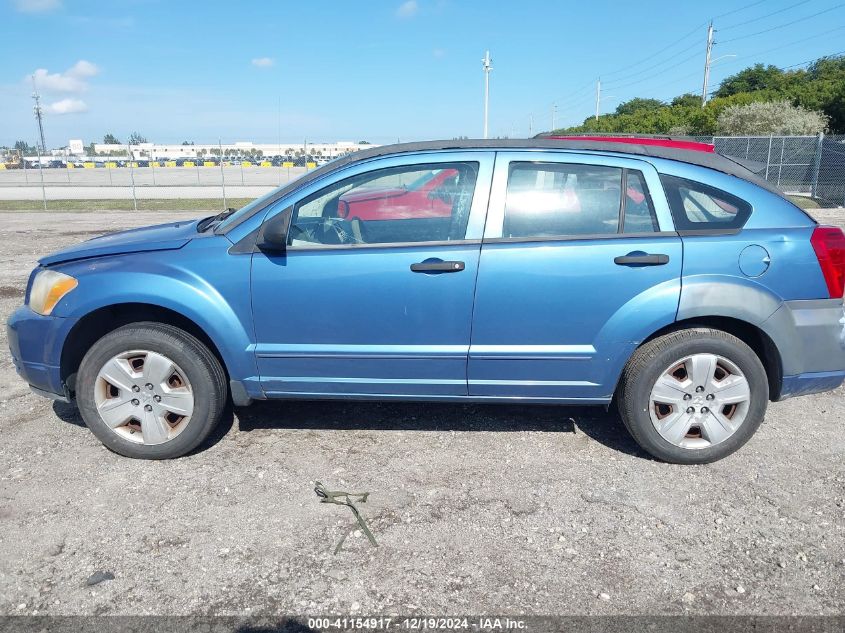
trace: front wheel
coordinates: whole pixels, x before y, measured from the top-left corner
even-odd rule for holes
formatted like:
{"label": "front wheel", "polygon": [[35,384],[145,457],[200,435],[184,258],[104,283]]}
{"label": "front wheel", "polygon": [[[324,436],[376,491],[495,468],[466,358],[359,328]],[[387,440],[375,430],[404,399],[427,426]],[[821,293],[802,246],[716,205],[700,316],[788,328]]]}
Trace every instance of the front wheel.
{"label": "front wheel", "polygon": [[204,440],[221,418],[227,397],[225,374],[217,358],[195,337],[173,326],[149,322],[128,324],[107,334],[93,345],[81,362],[76,381],[76,396],[81,414],[90,430],[110,449],[122,455],[135,458],[158,459],[174,458],[188,453]]}
{"label": "front wheel", "polygon": [[620,414],[628,430],[641,447],[654,456],[668,462],[684,464],[709,463],[726,457],[747,442],[763,421],[769,396],[766,372],[756,353],[741,340],[722,331],[704,328],[694,328],[673,332],[649,341],[635,352],[625,369],[620,386],[618,402]]}

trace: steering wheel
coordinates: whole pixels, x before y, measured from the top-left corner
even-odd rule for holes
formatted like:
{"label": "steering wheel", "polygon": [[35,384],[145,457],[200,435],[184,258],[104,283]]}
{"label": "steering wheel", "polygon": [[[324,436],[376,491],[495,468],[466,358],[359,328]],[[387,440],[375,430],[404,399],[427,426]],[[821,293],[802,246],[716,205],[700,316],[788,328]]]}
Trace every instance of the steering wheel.
{"label": "steering wheel", "polygon": [[295,239],[301,239],[309,242],[321,244],[339,244],[362,243],[353,233],[346,228],[348,221],[342,218],[330,217],[318,218],[318,221],[301,226],[295,224],[291,226],[291,236]]}

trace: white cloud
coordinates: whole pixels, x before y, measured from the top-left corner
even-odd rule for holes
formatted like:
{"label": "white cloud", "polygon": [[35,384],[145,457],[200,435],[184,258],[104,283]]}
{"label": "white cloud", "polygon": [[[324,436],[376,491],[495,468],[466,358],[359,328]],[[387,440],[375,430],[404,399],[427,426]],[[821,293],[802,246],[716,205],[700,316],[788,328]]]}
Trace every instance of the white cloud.
{"label": "white cloud", "polygon": [[417,14],[419,10],[418,4],[416,0],[407,0],[397,7],[396,13],[397,17],[405,19],[410,18]]}
{"label": "white cloud", "polygon": [[58,9],[62,4],[61,0],[14,0],[14,5],[19,12],[30,13],[40,13],[49,12]]}
{"label": "white cloud", "polygon": [[45,113],[56,115],[60,115],[84,112],[88,110],[87,105],[82,100],[70,98],[66,98],[47,105],[44,108]]}
{"label": "white cloud", "polygon": [[275,62],[273,58],[267,57],[261,57],[259,58],[255,58],[251,60],[252,65],[261,68],[265,68],[272,67]]}
{"label": "white cloud", "polygon": [[98,67],[94,64],[85,60],[79,60],[75,65],[68,70],[66,74],[77,77],[91,77],[97,75],[100,71]]}
{"label": "white cloud", "polygon": [[[99,73],[99,68],[94,64],[85,60],[81,60],[63,73],[51,73],[46,69],[40,68],[35,70],[33,74],[37,89],[52,92],[77,93],[85,91],[88,87],[88,80]],[[31,78],[27,77],[25,81],[29,82]]]}

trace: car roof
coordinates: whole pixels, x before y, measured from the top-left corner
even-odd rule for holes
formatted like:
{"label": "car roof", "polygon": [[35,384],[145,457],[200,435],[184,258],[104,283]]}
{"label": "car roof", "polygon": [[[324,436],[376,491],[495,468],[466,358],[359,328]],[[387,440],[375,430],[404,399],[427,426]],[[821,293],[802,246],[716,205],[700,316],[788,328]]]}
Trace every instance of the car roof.
{"label": "car roof", "polygon": [[[278,190],[261,209],[314,180],[348,165],[379,157],[432,151],[469,150],[481,149],[493,151],[502,150],[575,150],[658,158],[672,160],[715,170],[755,184],[779,196],[784,197],[782,192],[742,164],[732,159],[713,152],[679,148],[675,146],[635,143],[628,139],[624,142],[599,140],[563,139],[537,137],[528,139],[470,139],[425,141],[376,146],[350,153],[333,160],[304,175]],[[221,232],[226,233],[250,218],[255,213],[249,213],[223,226]],[[261,211],[257,207],[254,212]]]}

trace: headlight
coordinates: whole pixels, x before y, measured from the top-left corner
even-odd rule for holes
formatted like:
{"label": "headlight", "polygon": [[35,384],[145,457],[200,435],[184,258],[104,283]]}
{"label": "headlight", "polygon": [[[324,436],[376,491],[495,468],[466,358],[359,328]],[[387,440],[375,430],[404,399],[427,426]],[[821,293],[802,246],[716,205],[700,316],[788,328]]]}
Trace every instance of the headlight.
{"label": "headlight", "polygon": [[49,315],[58,302],[78,285],[78,281],[70,276],[53,270],[43,270],[36,275],[30,291],[29,306],[33,311],[42,315]]}

